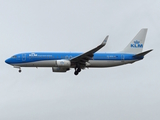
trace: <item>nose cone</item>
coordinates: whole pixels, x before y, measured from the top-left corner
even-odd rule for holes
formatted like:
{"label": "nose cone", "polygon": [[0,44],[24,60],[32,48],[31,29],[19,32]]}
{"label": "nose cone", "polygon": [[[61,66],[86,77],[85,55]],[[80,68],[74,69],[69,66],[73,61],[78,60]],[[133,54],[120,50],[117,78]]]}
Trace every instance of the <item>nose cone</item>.
{"label": "nose cone", "polygon": [[10,64],[9,60],[10,61],[11,60],[7,59],[6,58],[5,63]]}

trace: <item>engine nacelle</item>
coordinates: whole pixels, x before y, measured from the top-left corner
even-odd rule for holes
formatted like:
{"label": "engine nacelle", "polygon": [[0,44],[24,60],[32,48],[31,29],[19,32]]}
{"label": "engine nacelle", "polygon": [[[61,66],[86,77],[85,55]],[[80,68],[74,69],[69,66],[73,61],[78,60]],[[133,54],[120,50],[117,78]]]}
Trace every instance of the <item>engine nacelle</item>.
{"label": "engine nacelle", "polygon": [[69,70],[69,68],[63,67],[52,67],[52,71],[55,72],[65,72]]}
{"label": "engine nacelle", "polygon": [[60,67],[68,67],[68,69],[71,65],[71,62],[68,60],[57,60],[56,63],[57,66]]}

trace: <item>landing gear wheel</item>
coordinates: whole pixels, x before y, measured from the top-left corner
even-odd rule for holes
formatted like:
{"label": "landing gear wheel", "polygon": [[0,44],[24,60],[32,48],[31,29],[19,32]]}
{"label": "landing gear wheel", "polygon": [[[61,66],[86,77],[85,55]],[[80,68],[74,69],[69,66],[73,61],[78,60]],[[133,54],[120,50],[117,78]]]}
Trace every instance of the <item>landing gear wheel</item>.
{"label": "landing gear wheel", "polygon": [[80,74],[78,73],[81,72],[81,68],[77,68],[77,70],[76,68],[74,74],[76,75]]}
{"label": "landing gear wheel", "polygon": [[79,68],[76,70],[79,72],[81,72],[81,69]]}
{"label": "landing gear wheel", "polygon": [[19,73],[21,73],[21,70],[19,70]]}
{"label": "landing gear wheel", "polygon": [[75,75],[79,75],[77,74],[80,72],[76,71],[74,73]]}

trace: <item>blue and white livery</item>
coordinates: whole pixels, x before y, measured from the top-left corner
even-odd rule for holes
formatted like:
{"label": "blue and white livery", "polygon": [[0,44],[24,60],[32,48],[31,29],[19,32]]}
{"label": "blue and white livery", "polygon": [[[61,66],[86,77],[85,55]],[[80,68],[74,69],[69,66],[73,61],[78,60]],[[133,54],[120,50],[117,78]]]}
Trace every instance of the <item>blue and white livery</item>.
{"label": "blue and white livery", "polygon": [[152,49],[144,52],[142,52],[147,32],[147,29],[141,29],[139,32],[133,39],[126,47],[124,50],[118,53],[95,53],[100,49],[105,46],[109,36],[107,36],[101,44],[93,49],[84,53],[70,53],[64,52],[66,53],[60,52],[62,53],[56,52],[36,52],[22,53],[14,55],[10,58],[9,58],[5,61],[6,63],[11,65],[15,68],[18,68],[20,73],[21,71],[21,67],[51,67],[53,72],[65,72],[71,69],[72,68],[76,69],[75,70],[74,74],[77,75],[83,69],[96,67],[94,68],[110,67],[122,65],[135,62],[143,59],[145,55],[151,51],[152,51]]}

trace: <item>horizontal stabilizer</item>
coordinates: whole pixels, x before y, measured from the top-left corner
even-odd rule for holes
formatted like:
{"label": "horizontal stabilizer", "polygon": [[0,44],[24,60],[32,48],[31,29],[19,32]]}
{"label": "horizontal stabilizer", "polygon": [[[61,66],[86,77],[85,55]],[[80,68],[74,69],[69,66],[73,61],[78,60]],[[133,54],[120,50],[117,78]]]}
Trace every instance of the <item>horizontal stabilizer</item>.
{"label": "horizontal stabilizer", "polygon": [[143,57],[144,56],[153,50],[154,49],[152,49],[147,51],[134,55],[133,57]]}

